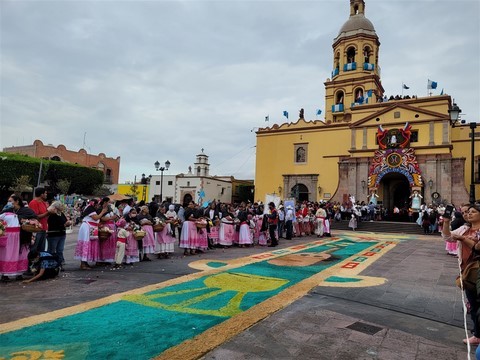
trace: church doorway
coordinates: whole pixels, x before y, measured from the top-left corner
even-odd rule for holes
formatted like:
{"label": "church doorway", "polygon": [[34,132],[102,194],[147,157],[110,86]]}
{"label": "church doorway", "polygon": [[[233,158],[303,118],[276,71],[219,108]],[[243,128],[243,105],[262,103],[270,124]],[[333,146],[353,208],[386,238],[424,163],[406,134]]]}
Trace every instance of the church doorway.
{"label": "church doorway", "polygon": [[411,191],[408,179],[403,175],[392,171],[384,176],[381,181],[381,189],[383,194],[382,205],[388,210],[388,214],[394,215],[393,210],[396,205],[400,210],[400,214],[396,216],[396,220],[404,221],[408,221],[408,210],[410,203],[410,199]]}
{"label": "church doorway", "polygon": [[291,189],[292,197],[294,197],[295,198],[297,202],[309,201],[309,192],[307,186],[303,184],[297,184]]}

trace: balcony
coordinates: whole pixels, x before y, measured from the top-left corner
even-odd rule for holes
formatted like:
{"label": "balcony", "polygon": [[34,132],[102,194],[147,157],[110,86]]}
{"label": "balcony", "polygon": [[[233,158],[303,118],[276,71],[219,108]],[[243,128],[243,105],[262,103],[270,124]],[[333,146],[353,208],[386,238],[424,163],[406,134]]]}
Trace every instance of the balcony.
{"label": "balcony", "polygon": [[332,78],[338,75],[339,75],[339,68],[335,68],[332,72]]}
{"label": "balcony", "polygon": [[357,66],[356,68],[356,62],[354,62],[350,63],[344,64],[344,72],[356,70]]}
{"label": "balcony", "polygon": [[343,112],[344,110],[344,105],[342,104],[335,104],[337,105],[332,105],[332,113],[334,113]]}
{"label": "balcony", "polygon": [[375,69],[375,64],[368,63],[364,63],[363,66],[363,70],[370,71],[374,71]]}

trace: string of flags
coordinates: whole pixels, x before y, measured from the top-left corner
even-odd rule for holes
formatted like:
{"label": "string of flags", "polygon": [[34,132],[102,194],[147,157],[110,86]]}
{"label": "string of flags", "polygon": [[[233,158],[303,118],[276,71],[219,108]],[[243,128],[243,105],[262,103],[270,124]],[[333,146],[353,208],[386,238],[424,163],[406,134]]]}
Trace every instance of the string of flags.
{"label": "string of flags", "polygon": [[[427,84],[427,89],[437,89],[438,85],[439,84],[435,81],[428,79]],[[369,103],[369,101],[373,94],[373,90],[368,90],[367,92],[367,96],[366,103]],[[365,100],[361,94],[361,98],[354,99],[356,103],[363,103]],[[402,82],[402,89],[409,90],[410,86]],[[288,111],[284,110],[283,112],[283,116],[287,119],[289,119],[289,115]],[[322,110],[321,109],[317,109],[315,114],[318,116],[322,114]],[[265,116],[265,121],[268,122],[269,120],[269,115]],[[444,91],[443,87],[439,95],[444,95]]]}
{"label": "string of flags", "polygon": [[[322,110],[317,108],[315,112],[316,116],[320,116],[322,114]],[[289,119],[289,112],[285,110],[282,114],[285,118]],[[269,120],[269,115],[265,116],[265,122],[268,122]]]}

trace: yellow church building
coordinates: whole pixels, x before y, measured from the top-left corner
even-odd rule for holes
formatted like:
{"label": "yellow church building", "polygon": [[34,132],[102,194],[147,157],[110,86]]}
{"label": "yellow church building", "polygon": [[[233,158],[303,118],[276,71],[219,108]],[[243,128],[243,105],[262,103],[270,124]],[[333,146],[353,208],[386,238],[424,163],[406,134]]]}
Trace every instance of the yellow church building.
{"label": "yellow church building", "polygon": [[[333,42],[333,72],[325,83],[325,120],[305,121],[302,109],[298,121],[259,129],[256,134],[257,146],[255,186],[255,199],[264,199],[266,194],[279,194],[281,198],[293,197],[300,201],[316,201],[325,200],[345,202],[351,194],[361,201],[375,199],[387,208],[411,206],[411,198],[416,196],[426,203],[446,202],[458,205],[468,202],[472,164],[470,135],[476,131],[451,120],[451,110],[456,106],[449,95],[389,99],[385,97],[380,75],[379,58],[380,42],[373,25],[365,16],[365,0],[350,0],[350,15]],[[477,145],[473,161],[476,182],[479,177],[479,148]]]}

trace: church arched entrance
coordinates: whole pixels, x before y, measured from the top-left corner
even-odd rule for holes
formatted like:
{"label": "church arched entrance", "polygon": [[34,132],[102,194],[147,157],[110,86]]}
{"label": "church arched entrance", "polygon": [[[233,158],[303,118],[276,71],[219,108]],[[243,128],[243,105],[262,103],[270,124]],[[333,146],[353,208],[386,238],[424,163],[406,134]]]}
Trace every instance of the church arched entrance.
{"label": "church arched entrance", "polygon": [[407,214],[410,203],[410,199],[411,191],[409,182],[406,176],[397,172],[392,172],[383,176],[383,177],[380,183],[380,190],[382,193],[382,204],[387,209],[389,214],[392,214],[394,206],[399,208],[402,214],[406,216],[406,221],[408,221],[408,214]]}
{"label": "church arched entrance", "polygon": [[309,201],[309,192],[307,186],[303,184],[297,184],[291,189],[292,197],[294,197],[297,201],[298,202]]}

